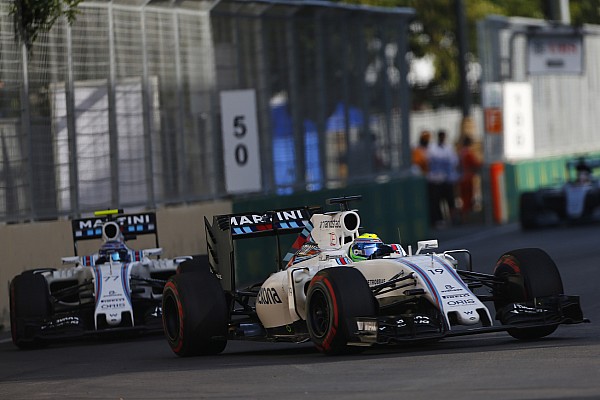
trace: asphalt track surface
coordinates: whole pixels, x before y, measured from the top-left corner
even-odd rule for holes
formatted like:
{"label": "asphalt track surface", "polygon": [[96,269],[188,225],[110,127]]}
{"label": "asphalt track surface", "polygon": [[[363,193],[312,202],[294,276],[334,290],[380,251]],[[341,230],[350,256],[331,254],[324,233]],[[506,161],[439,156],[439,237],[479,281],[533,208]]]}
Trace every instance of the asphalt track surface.
{"label": "asphalt track surface", "polygon": [[560,269],[566,293],[580,295],[584,312],[592,323],[560,327],[552,336],[537,341],[519,342],[504,332],[453,338],[427,345],[371,349],[360,355],[329,357],[317,353],[309,343],[301,345],[241,342],[230,342],[222,355],[208,357],[180,358],[175,356],[160,335],[129,340],[89,341],[57,345],[34,351],[19,351],[10,343],[7,332],[0,334],[0,399],[312,399],[580,399],[600,399],[600,252],[600,226],[562,227],[522,233],[516,225],[489,228],[475,227],[452,228],[439,232],[440,249],[465,248],[471,249],[476,271],[490,272],[497,258],[505,251],[523,247],[542,247],[553,257]]}

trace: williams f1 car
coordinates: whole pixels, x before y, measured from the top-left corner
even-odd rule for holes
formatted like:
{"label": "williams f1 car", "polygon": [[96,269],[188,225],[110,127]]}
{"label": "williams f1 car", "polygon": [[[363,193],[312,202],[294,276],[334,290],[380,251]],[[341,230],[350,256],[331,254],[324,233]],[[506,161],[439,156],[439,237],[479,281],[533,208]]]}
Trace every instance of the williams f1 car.
{"label": "williams f1 car", "polygon": [[[455,250],[436,254],[437,240],[420,241],[414,253],[411,247],[384,244],[373,234],[359,235],[361,221],[358,212],[348,208],[348,203],[361,197],[352,196],[327,200],[329,204],[340,204],[340,212],[326,212],[310,207],[264,212],[214,216],[211,224],[205,217],[208,250],[208,266],[193,260],[182,263],[177,274],[169,279],[163,291],[163,321],[166,338],[174,353],[180,356],[222,353],[229,339],[299,342],[311,341],[324,354],[340,354],[375,345],[393,345],[410,342],[439,340],[445,337],[499,331],[506,331],[517,339],[534,339],[549,335],[561,324],[585,322],[578,297],[563,294],[563,285],[555,263],[543,250],[535,248],[520,249],[508,252],[500,257],[491,275],[473,271],[468,250]],[[279,271],[273,273],[263,282],[239,289],[236,284],[236,271],[245,266],[235,264],[235,244],[238,240],[274,235],[278,246],[280,236],[294,233],[299,234],[290,251],[279,263]]]}
{"label": "williams f1 car", "polygon": [[[39,268],[23,271],[10,282],[10,318],[13,343],[20,348],[35,348],[54,340],[93,334],[104,334],[161,330],[161,308],[162,290],[168,278],[175,273],[178,263],[186,259],[159,259],[162,249],[158,247],[156,217],[154,213],[119,215],[119,209],[95,213],[97,217],[71,220],[75,256],[62,258],[63,264],[75,264],[65,268]],[[141,250],[130,249],[125,243],[125,239],[131,239],[144,234],[154,234],[156,248]],[[97,253],[84,256],[77,256],[77,242],[91,239],[102,239],[103,243]]]}
{"label": "williams f1 car", "polygon": [[521,194],[519,205],[519,216],[521,227],[526,230],[544,226],[557,225],[564,222],[588,222],[600,220],[600,182],[592,173],[594,169],[600,167],[600,159],[582,158],[570,160],[566,163],[566,173],[569,181],[562,186],[542,188],[536,191],[525,192]]}

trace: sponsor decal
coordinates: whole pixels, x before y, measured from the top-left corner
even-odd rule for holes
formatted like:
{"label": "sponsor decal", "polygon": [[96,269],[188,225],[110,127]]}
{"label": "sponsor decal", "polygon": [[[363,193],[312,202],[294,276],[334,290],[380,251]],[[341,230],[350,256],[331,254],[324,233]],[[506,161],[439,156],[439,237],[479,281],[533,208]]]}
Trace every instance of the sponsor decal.
{"label": "sponsor decal", "polygon": [[387,282],[386,279],[380,278],[376,278],[378,279],[368,279],[367,281],[369,285],[369,286],[373,286],[385,283]]}
{"label": "sponsor decal", "polygon": [[75,326],[79,325],[80,321],[78,317],[72,316],[68,316],[70,317],[65,317],[59,318],[53,321],[51,321],[41,327],[42,330],[53,329],[55,329],[67,326]]}
{"label": "sponsor decal", "polygon": [[462,298],[466,297],[470,297],[471,295],[468,293],[461,293],[463,294],[459,294],[443,295],[442,298],[445,299]]}
{"label": "sponsor decal", "polygon": [[332,232],[328,235],[330,235],[330,246],[336,246],[337,244],[337,238],[335,234],[335,233]]}
{"label": "sponsor decal", "polygon": [[470,306],[476,304],[476,303],[474,299],[465,299],[463,300],[450,300],[446,301],[446,304],[450,306]]}
{"label": "sponsor decal", "polygon": [[377,332],[377,322],[375,321],[358,321],[356,322],[357,326],[357,330],[361,331],[372,332]]}
{"label": "sponsor decal", "polygon": [[320,230],[321,229],[333,229],[342,228],[341,219],[338,219],[334,220],[329,220],[321,221],[319,225]]}
{"label": "sponsor decal", "polygon": [[105,221],[102,219],[91,219],[89,220],[82,220],[78,221],[79,223],[79,228],[80,230],[89,229],[100,227],[102,226]]}
{"label": "sponsor decal", "polygon": [[277,219],[281,221],[286,221],[303,219],[302,210],[293,210],[289,211],[286,211],[276,212]]}
{"label": "sponsor decal", "polygon": [[404,319],[400,318],[395,321],[398,328],[402,328],[407,326],[407,325]]}
{"label": "sponsor decal", "polygon": [[465,316],[469,316],[468,319],[472,321],[475,321],[477,319],[474,315],[473,317],[474,311],[470,310],[468,311],[463,311],[463,314],[467,315]]}
{"label": "sponsor decal", "polygon": [[100,305],[100,309],[104,310],[113,309],[125,308],[126,306],[126,301],[124,297],[119,297],[117,298],[101,299],[99,303]]}
{"label": "sponsor decal", "polygon": [[[120,216],[113,219],[120,225],[127,225],[148,224],[152,223],[151,214],[138,214],[134,215]],[[79,230],[92,229],[100,227],[108,221],[104,218],[91,218],[89,219],[84,219],[78,220],[78,226]]]}
{"label": "sponsor decal", "polygon": [[454,292],[461,291],[465,290],[462,288],[458,288],[448,284],[446,286],[445,284],[445,289],[440,291],[443,293]]}
{"label": "sponsor decal", "polygon": [[[261,224],[273,222],[272,214],[247,214],[249,215],[235,216],[230,217],[230,224],[235,227],[240,226]],[[304,219],[303,216],[302,209],[296,209],[298,210],[279,211],[274,214],[278,221],[289,221],[300,220]]]}
{"label": "sponsor decal", "polygon": [[275,288],[261,288],[257,296],[257,303],[262,305],[271,304],[281,304],[282,301]]}
{"label": "sponsor decal", "polygon": [[543,313],[547,311],[548,310],[532,307],[527,306],[520,304],[515,304],[514,303],[513,308],[510,312],[514,314],[530,314]]}
{"label": "sponsor decal", "polygon": [[250,225],[262,223],[269,222],[269,217],[266,215],[251,214],[253,215],[238,216],[238,217],[232,216],[229,223],[233,226]]}

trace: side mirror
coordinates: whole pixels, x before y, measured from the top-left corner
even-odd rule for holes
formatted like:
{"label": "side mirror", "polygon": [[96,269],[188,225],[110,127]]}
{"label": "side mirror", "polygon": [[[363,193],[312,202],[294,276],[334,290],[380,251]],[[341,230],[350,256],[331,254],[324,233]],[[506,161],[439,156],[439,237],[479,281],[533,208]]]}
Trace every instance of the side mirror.
{"label": "side mirror", "polygon": [[67,257],[62,257],[61,259],[63,264],[77,264],[80,262],[80,258],[77,256],[71,256]]}
{"label": "side mirror", "polygon": [[472,258],[471,254],[468,250],[464,249],[458,250],[450,250],[443,253],[444,257],[451,262],[455,269],[459,270],[463,270],[472,272]]}
{"label": "side mirror", "polygon": [[438,248],[438,241],[436,240],[428,240],[426,241],[421,241],[417,242],[418,247],[417,250],[416,255],[420,254],[423,250],[427,250],[434,249]]}
{"label": "side mirror", "polygon": [[143,255],[147,257],[158,256],[162,254],[163,250],[162,248],[152,248],[150,249],[144,249],[143,251]]}

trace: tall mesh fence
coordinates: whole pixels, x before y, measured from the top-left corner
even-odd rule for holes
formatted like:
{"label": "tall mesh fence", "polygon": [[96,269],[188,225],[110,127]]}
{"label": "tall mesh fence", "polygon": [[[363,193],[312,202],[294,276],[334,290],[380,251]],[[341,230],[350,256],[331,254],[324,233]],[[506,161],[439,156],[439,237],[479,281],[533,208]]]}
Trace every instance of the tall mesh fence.
{"label": "tall mesh fence", "polygon": [[220,126],[219,91],[251,88],[256,91],[263,193],[285,193],[339,186],[380,176],[401,175],[409,166],[409,92],[406,82],[406,54],[408,25],[414,13],[409,9],[362,8],[315,2],[231,1],[168,2],[127,0],[83,3],[73,26],[61,20],[49,32],[41,35],[29,53],[14,40],[12,19],[7,13],[8,0],[0,0],[0,221],[13,222],[71,216],[108,207],[143,208],[226,197]]}

